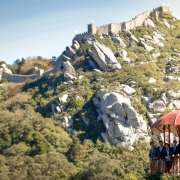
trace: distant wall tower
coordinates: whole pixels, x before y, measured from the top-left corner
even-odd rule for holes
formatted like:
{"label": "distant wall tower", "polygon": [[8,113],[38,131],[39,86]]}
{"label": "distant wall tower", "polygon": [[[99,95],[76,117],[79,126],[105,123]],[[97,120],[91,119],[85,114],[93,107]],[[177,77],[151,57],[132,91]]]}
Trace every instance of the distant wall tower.
{"label": "distant wall tower", "polygon": [[167,6],[161,6],[159,7],[153,10],[155,11],[153,13],[156,18],[156,19],[161,18],[163,18],[169,15],[172,15],[172,13],[171,9]]}
{"label": "distant wall tower", "polygon": [[91,34],[96,34],[97,32],[97,28],[95,24],[94,23],[92,24],[88,24],[88,33]]}
{"label": "distant wall tower", "polygon": [[167,6],[160,6],[159,9],[160,13],[160,17],[162,17],[162,18],[166,15],[172,15],[172,13],[171,9]]}

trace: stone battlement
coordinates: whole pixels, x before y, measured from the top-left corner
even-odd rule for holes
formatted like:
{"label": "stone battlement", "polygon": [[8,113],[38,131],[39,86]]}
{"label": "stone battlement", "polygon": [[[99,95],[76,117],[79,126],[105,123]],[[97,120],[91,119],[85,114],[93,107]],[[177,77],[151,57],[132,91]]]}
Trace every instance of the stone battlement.
{"label": "stone battlement", "polygon": [[150,12],[151,11],[146,11],[136,16],[131,20],[126,22],[118,23],[112,23],[104,25],[98,27],[94,24],[88,24],[88,33],[91,34],[116,34],[122,31],[126,31],[137,28],[138,27],[143,25],[146,19],[147,19],[152,16],[154,16],[157,20],[158,18],[162,18],[167,14],[172,14],[172,13],[169,7],[165,6],[161,6],[157,8]]}
{"label": "stone battlement", "polygon": [[37,69],[36,67],[35,71],[36,70],[34,74],[28,75],[13,74],[9,68],[4,64],[0,66],[0,82],[3,81],[13,82],[16,83],[20,83],[24,82],[28,80],[34,80],[39,78],[43,75],[44,71],[41,69]]}
{"label": "stone battlement", "polygon": [[24,81],[30,80],[34,80],[40,78],[36,75],[38,74],[26,75],[13,74],[9,74],[5,72],[4,71],[2,78],[2,80],[10,82],[19,83],[26,82]]}

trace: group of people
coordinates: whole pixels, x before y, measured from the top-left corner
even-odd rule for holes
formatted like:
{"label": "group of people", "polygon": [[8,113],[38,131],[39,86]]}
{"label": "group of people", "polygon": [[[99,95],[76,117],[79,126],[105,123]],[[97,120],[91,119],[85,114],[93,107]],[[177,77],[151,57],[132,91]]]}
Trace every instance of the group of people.
{"label": "group of people", "polygon": [[150,165],[151,173],[155,173],[158,172],[162,173],[166,172],[169,173],[174,161],[175,161],[176,157],[180,156],[180,143],[179,145],[175,139],[171,147],[169,143],[163,143],[163,141],[159,141],[159,146],[157,146],[152,140],[150,143],[151,148],[150,149],[149,153]]}

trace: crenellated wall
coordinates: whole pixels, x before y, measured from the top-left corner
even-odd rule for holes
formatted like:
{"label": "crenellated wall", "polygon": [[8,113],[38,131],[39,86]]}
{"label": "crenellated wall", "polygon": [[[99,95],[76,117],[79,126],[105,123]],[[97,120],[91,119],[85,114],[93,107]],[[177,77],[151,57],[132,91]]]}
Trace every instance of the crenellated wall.
{"label": "crenellated wall", "polygon": [[88,33],[91,34],[117,34],[118,32],[131,30],[143,25],[143,24],[147,18],[148,19],[151,16],[156,16],[156,19],[161,18],[162,18],[167,14],[172,14],[172,13],[169,7],[165,6],[161,6],[157,8],[150,12],[151,11],[146,11],[134,17],[133,19],[126,22],[118,23],[112,23],[104,25],[98,27],[94,24],[88,24]]}
{"label": "crenellated wall", "polygon": [[39,78],[37,74],[27,75],[12,74],[9,74],[5,72],[3,72],[2,77],[2,81],[14,82],[15,83],[20,83],[24,82],[28,80],[34,80]]}
{"label": "crenellated wall", "polygon": [[147,11],[143,13],[136,16],[131,20],[127,22],[124,22],[122,26],[122,30],[125,31],[132,30],[130,29],[135,29],[137,27],[142,26],[145,20],[149,17],[150,13],[151,12]]}
{"label": "crenellated wall", "polygon": [[23,75],[17,74],[13,74],[10,69],[9,70],[5,64],[4,64],[0,66],[0,82],[3,81],[18,83],[20,83],[24,82],[28,80],[34,80],[40,78],[44,73],[45,72],[41,69],[36,69],[35,73],[30,75]]}
{"label": "crenellated wall", "polygon": [[89,24],[88,27],[88,33],[91,34],[117,34],[119,32],[123,31],[127,31],[135,28],[139,26],[143,25],[144,21],[146,20],[144,19],[147,19],[150,13],[151,12],[148,11],[144,12],[136,16],[136,17],[129,21],[121,23],[112,23],[104,25],[98,27],[97,28],[95,24]]}

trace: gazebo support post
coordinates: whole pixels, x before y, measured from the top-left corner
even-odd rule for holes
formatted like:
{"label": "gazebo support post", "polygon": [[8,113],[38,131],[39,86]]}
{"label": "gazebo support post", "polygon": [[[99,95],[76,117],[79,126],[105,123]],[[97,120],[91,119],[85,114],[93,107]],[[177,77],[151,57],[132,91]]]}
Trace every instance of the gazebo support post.
{"label": "gazebo support post", "polygon": [[170,125],[168,125],[168,142],[170,147],[170,141],[171,143],[170,138]]}
{"label": "gazebo support post", "polygon": [[163,140],[164,142],[165,145],[165,134],[166,126],[164,124],[163,129],[164,133],[163,131],[164,138]]}
{"label": "gazebo support post", "polygon": [[179,140],[179,145],[180,143],[180,126],[177,127],[177,128]]}

